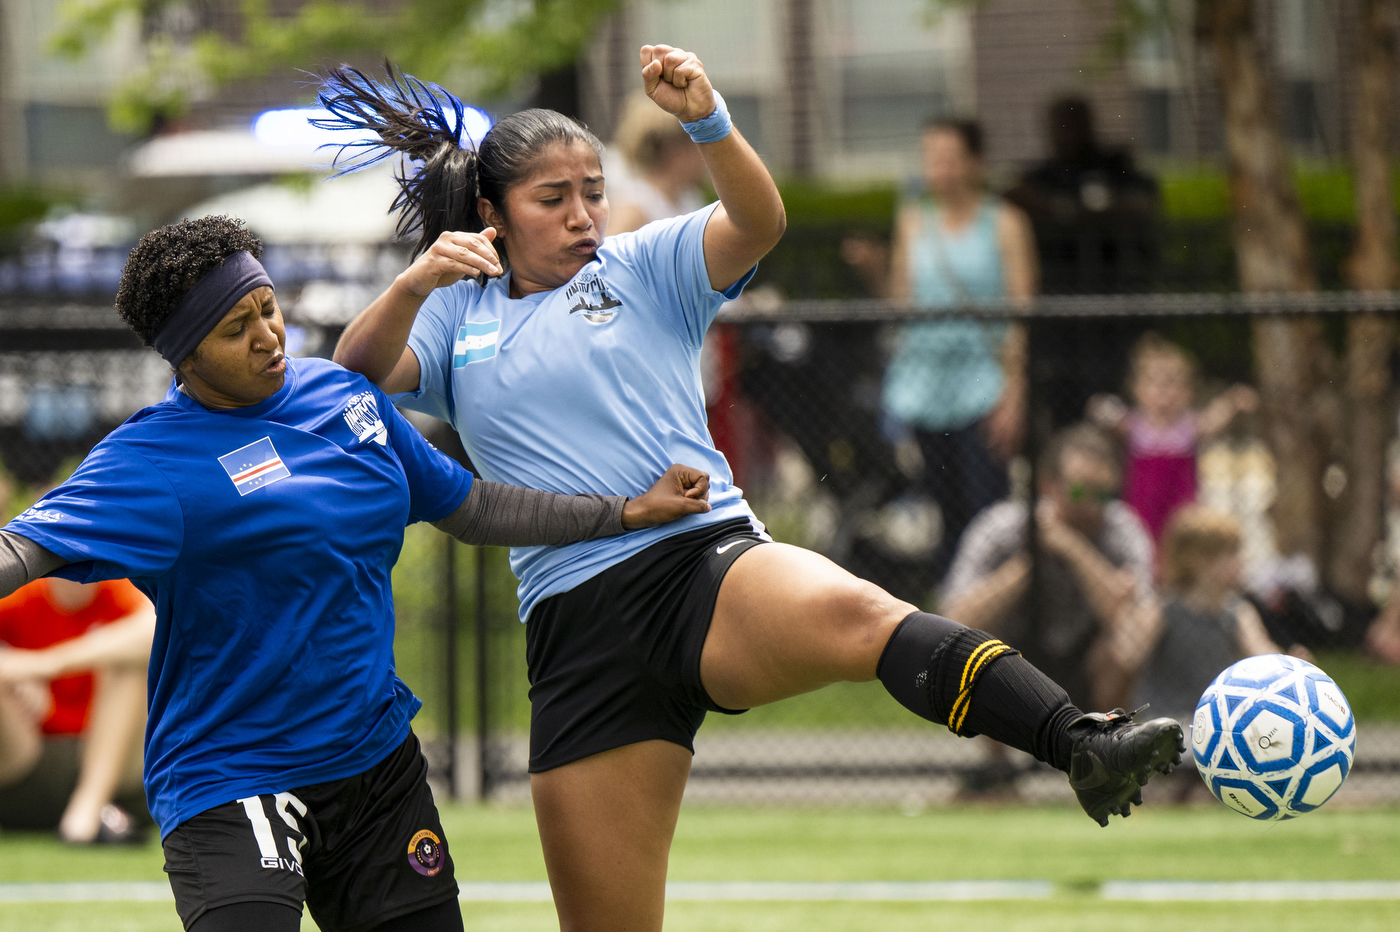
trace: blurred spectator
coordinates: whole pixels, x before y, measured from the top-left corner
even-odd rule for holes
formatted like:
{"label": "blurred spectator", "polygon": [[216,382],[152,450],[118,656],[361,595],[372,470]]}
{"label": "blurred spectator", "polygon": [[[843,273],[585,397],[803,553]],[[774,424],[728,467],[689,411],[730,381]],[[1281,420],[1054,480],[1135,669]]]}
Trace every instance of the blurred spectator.
{"label": "blurred spectator", "polygon": [[[1098,142],[1091,105],[1081,97],[1068,96],[1051,103],[1045,119],[1051,157],[1029,169],[1005,197],[1025,211],[1034,230],[1043,294],[1112,294],[1144,292],[1155,288],[1159,251],[1159,199],[1156,181],[1137,170],[1130,153]],[[1069,424],[1080,418],[1090,395],[1115,390],[1122,380],[1122,364],[1129,346],[1143,326],[1132,319],[1055,319],[1035,326],[1036,356],[1056,363],[1045,375],[1045,394],[1055,425]]]}
{"label": "blurred spectator", "polygon": [[1124,499],[1145,522],[1155,541],[1159,540],[1173,512],[1195,500],[1197,491],[1197,452],[1199,442],[1225,429],[1237,414],[1256,410],[1258,394],[1246,385],[1234,385],[1198,411],[1192,407],[1197,389],[1197,367],[1189,352],[1151,332],[1139,339],[1131,353],[1128,385],[1132,408],[1111,394],[1093,397],[1086,408],[1090,421],[1120,434],[1125,441]]}
{"label": "blurred spectator", "polygon": [[150,602],[126,580],[84,585],[56,577],[33,582],[0,602],[0,654],[0,827],[11,829],[57,829],[64,840],[73,843],[134,841],[144,836],[145,807],[140,788],[140,750],[145,711],[146,674],[156,619]]}
{"label": "blurred spectator", "polygon": [[[883,402],[886,413],[911,428],[924,462],[922,482],[943,513],[943,543],[939,563],[946,565],[972,515],[1008,494],[1006,462],[1020,448],[1026,416],[1025,328],[1004,322],[961,318],[905,324],[884,375]],[[888,289],[890,297],[917,307],[951,307],[1033,297],[1036,281],[1036,265],[1030,227],[1021,211],[986,192],[981,129],[971,121],[939,120],[929,123],[921,137],[924,180],[932,198],[904,206],[896,219]],[[879,258],[862,254],[856,241],[845,244],[848,261],[868,263]]]}
{"label": "blurred spectator", "polygon": [[700,187],[706,176],[705,166],[696,144],[691,141],[674,116],[663,111],[643,94],[629,99],[612,144],[622,157],[623,165],[611,164],[607,179],[607,192],[611,209],[607,233],[613,234],[633,231],[648,223],[694,211],[705,204]]}
{"label": "blurred spectator", "polygon": [[1364,638],[1364,649],[1375,659],[1390,665],[1400,665],[1400,474],[1400,459],[1396,447],[1392,445],[1388,470],[1389,491],[1386,550],[1388,554],[1389,585],[1380,611],[1370,624]]}
{"label": "blurred spectator", "polygon": [[1008,500],[991,506],[976,517],[968,527],[944,585],[939,611],[964,624],[999,634],[1064,686],[1075,703],[1084,708],[1108,708],[1101,697],[1117,684],[1096,683],[1087,659],[1102,635],[1144,623],[1143,616],[1156,611],[1152,582],[1153,546],[1135,513],[1117,498],[1120,476],[1114,443],[1098,429],[1082,423],[1054,435],[1039,462],[1036,534],[1042,554],[1034,569],[1036,592],[1031,593],[1033,570],[1027,547],[1028,516],[1025,502]]}
{"label": "blurred spectator", "polygon": [[1150,703],[1153,715],[1168,715],[1189,724],[1200,696],[1220,671],[1246,656],[1283,652],[1270,637],[1257,610],[1243,595],[1241,531],[1231,515],[1193,504],[1176,512],[1167,527],[1162,552],[1164,604],[1159,612],[1144,613],[1106,639],[1100,652],[1104,678],[1121,677],[1123,693],[1131,692],[1133,708]]}

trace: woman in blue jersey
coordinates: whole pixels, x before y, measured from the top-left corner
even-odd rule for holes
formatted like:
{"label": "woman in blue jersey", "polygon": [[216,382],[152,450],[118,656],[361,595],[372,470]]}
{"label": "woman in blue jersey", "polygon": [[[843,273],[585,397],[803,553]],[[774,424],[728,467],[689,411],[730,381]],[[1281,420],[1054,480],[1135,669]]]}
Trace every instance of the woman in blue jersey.
{"label": "woman in blue jersey", "polygon": [[605,240],[608,211],[598,141],[581,124],[551,111],[531,110],[501,118],[476,148],[463,144],[449,94],[395,74],[383,85],[347,68],[333,70],[320,99],[337,117],[322,124],[377,131],[384,144],[362,148],[359,164],[399,151],[418,163],[402,180],[400,230],[419,235],[413,264],[346,329],[335,358],[395,395],[396,402],[452,422],[483,476],[567,492],[608,492],[672,458],[697,464],[711,475],[711,511],[617,541],[514,549],[531,685],[531,788],[560,925],[567,930],[660,929],[668,852],[690,763],[694,734],[707,711],[734,712],[841,681],[879,678],[901,704],[962,734],[986,733],[1066,770],[1088,814],[1102,823],[1140,800],[1140,785],[1183,752],[1180,725],[1170,719],[1134,724],[1128,714],[1084,715],[1053,682],[995,638],[915,609],[812,552],[768,541],[706,429],[698,362],[703,335],[724,301],[735,296],[785,229],[784,205],[763,163],[738,132],[695,55],[664,45],[640,50],[644,90],[698,142],[719,198],[718,204]]}
{"label": "woman in blue jersey", "polygon": [[453,869],[410,721],[421,704],[394,674],[391,575],[407,524],[427,520],[467,542],[523,545],[583,541],[708,510],[704,473],[677,466],[639,498],[563,496],[479,481],[428,444],[369,381],[326,360],[290,359],[273,287],[258,260],[262,244],[233,220],[221,217],[182,222],[150,233],[134,249],[123,273],[116,309],[175,368],[176,379],[164,401],[140,411],[100,442],[71,477],[0,531],[0,597],[49,572],[82,582],[128,577],[153,601],[158,618],[149,671],[144,781],[151,812],[159,823],[177,909],[191,932],[298,929],[304,901],[323,930],[461,930]]}

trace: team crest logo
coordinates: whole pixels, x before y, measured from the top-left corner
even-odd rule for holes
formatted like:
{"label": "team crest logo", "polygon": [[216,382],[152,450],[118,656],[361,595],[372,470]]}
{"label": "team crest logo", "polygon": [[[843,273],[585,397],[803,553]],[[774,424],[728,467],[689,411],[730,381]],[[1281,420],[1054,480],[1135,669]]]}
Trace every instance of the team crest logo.
{"label": "team crest logo", "polygon": [[453,369],[462,368],[471,363],[483,362],[496,356],[501,321],[499,319],[485,322],[466,322],[460,328],[454,343]]}
{"label": "team crest logo", "polygon": [[217,458],[241,496],[290,476],[290,472],[281,459],[269,437],[266,437]]}
{"label": "team crest logo", "polygon": [[441,871],[445,857],[443,846],[438,836],[430,830],[424,829],[416,833],[410,841],[407,854],[410,866],[421,875],[431,877],[436,875]]}
{"label": "team crest logo", "polygon": [[571,284],[566,292],[565,300],[575,300],[569,310],[570,315],[581,311],[585,319],[594,324],[602,324],[611,321],[616,313],[615,309],[623,304],[609,292],[603,279],[596,274],[590,273]]}
{"label": "team crest logo", "polygon": [[353,397],[342,414],[343,418],[355,435],[358,441],[362,443],[372,440],[382,446],[387,444],[387,429],[379,414],[375,397],[372,391],[365,391]]}

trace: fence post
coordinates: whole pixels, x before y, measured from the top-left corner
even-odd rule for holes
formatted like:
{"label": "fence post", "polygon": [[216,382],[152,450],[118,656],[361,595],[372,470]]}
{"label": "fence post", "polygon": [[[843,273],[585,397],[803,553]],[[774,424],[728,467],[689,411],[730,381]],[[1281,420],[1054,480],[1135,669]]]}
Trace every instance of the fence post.
{"label": "fence post", "polygon": [[458,697],[458,629],[457,596],[455,561],[455,539],[450,535],[444,535],[444,583],[446,591],[444,603],[445,637],[444,647],[446,667],[445,689],[446,693],[447,763],[447,778],[449,795],[455,800],[459,795],[458,761],[459,704]]}
{"label": "fence post", "polygon": [[486,595],[486,576],[485,549],[478,546],[475,550],[475,598],[476,694],[478,769],[477,793],[480,800],[488,798],[490,792],[489,717],[488,698],[489,694],[488,625]]}

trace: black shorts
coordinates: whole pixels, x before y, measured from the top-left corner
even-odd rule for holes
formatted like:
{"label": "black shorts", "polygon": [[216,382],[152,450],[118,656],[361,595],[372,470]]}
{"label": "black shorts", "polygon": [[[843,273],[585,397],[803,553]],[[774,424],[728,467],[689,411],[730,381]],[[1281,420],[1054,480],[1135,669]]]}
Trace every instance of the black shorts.
{"label": "black shorts", "polygon": [[177,910],[186,929],[208,910],[237,903],[266,902],[287,904],[300,911],[304,901],[323,932],[357,932],[458,897],[458,889],[442,826],[426,779],[428,767],[413,733],[380,763],[353,777],[227,803],[201,813],[181,824],[164,839],[165,865],[175,897]]}
{"label": "black shorts", "polygon": [[532,609],[527,625],[527,657],[531,706],[530,773],[546,771],[603,751],[647,740],[664,739],[693,751],[693,739],[708,710],[736,714],[713,703],[700,681],[701,656],[722,580],[736,558],[762,541],[749,520],[740,518],[666,538],[568,591],[544,599]]}

